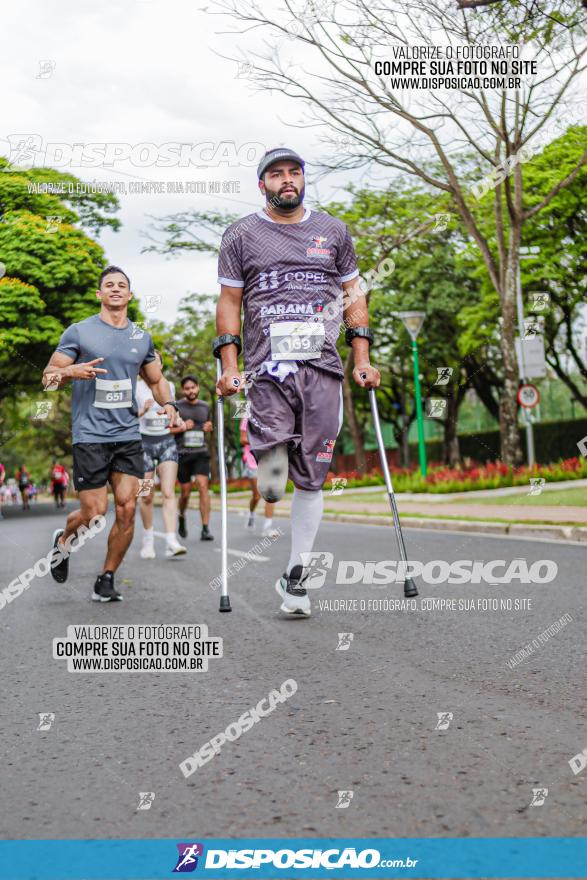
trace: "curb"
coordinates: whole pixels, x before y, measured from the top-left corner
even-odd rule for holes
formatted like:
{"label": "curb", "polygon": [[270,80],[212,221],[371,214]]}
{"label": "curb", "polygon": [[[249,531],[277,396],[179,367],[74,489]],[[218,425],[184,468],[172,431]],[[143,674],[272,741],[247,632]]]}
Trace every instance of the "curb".
{"label": "curb", "polygon": [[[587,527],[573,526],[540,525],[461,520],[432,519],[420,519],[416,517],[403,517],[403,528],[431,529],[429,530],[467,532],[483,534],[500,534],[518,537],[542,538],[551,541],[570,541],[579,544],[587,544]],[[324,513],[322,519],[326,521],[387,526],[392,527],[391,515],[381,515],[365,516],[358,514],[342,514]],[[241,513],[243,508],[228,505],[228,513]],[[289,517],[274,513],[274,518],[289,518]]]}
{"label": "curb", "polygon": [[[405,529],[413,528],[443,531],[454,531],[484,534],[500,534],[516,537],[524,537],[541,538],[551,541],[568,541],[587,544],[587,527],[508,523],[502,523],[464,520],[420,519],[416,517],[404,517],[402,524]],[[375,516],[365,517],[360,515],[342,514],[324,514],[324,520],[391,526],[392,522],[390,516]]]}

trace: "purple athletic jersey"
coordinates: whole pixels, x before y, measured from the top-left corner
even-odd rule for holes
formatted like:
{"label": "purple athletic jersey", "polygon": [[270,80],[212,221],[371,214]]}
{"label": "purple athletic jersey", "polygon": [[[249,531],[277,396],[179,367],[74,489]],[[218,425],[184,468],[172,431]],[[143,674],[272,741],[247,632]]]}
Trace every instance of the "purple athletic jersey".
{"label": "purple athletic jersey", "polygon": [[[223,235],[218,264],[218,282],[225,285],[244,288],[243,297],[244,322],[243,326],[245,370],[254,372],[263,362],[273,360],[277,344],[281,339],[285,322],[322,323],[325,332],[304,339],[302,347],[313,352],[320,350],[320,356],[307,361],[313,366],[342,377],[343,371],[336,344],[343,318],[341,284],[359,276],[351,235],[343,222],[327,214],[306,209],[303,220],[295,224],[281,224],[271,220],[264,211],[249,215],[232,224]],[[296,348],[290,346],[291,353],[287,360],[296,360]],[[316,344],[313,337],[320,337]]]}

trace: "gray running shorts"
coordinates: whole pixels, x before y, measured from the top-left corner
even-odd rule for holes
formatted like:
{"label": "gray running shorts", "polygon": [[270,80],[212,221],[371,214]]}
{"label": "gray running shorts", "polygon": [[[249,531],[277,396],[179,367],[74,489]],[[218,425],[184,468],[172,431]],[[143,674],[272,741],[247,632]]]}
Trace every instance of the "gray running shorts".
{"label": "gray running shorts", "polygon": [[173,435],[163,435],[159,436],[142,434],[141,437],[143,448],[144,470],[146,474],[154,471],[158,465],[166,461],[178,462],[178,457],[177,444]]}
{"label": "gray running shorts", "polygon": [[343,410],[342,381],[336,376],[306,364],[299,364],[298,371],[287,376],[283,382],[264,374],[254,379],[248,394],[250,409],[248,432],[252,452],[257,460],[261,452],[282,444],[289,444],[289,476],[296,487],[310,491],[317,491],[322,488],[331,467],[334,445],[342,424]]}

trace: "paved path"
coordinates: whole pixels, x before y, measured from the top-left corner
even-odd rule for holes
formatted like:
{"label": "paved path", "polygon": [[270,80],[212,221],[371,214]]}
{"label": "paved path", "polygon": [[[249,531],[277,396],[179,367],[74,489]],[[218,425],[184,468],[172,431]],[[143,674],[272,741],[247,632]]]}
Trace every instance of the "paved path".
{"label": "paved path", "polygon": [[[0,660],[3,686],[1,787],[4,804],[0,828],[2,838],[171,838],[313,836],[566,836],[586,833],[585,773],[574,776],[567,761],[587,745],[585,725],[584,652],[586,637],[585,547],[406,529],[410,557],[422,560],[552,559],[558,563],[558,575],[551,585],[421,585],[421,597],[498,601],[498,610],[440,611],[333,610],[324,600],[380,600],[400,597],[400,587],[334,583],[339,562],[394,558],[393,532],[374,526],[324,523],[316,546],[334,555],[324,588],[313,591],[314,617],[310,620],[280,620],[273,584],[287,557],[289,522],[278,521],[285,535],[254,554],[268,560],[251,560],[230,580],[233,614],[218,615],[218,593],[208,586],[219,570],[218,516],[211,519],[216,542],[200,543],[195,513],[189,512],[189,556],[166,562],[160,538],[156,562],[141,561],[136,539],[118,578],[126,600],[116,606],[89,603],[89,592],[104,553],[105,535],[95,537],[73,561],[70,582],[60,586],[47,577],[33,580],[29,589],[0,610]],[[72,674],[52,656],[52,638],[65,635],[67,625],[88,623],[165,624],[207,623],[212,635],[224,638],[224,658],[210,662],[209,672]],[[177,765],[288,678],[297,680],[298,693],[186,780]],[[47,551],[49,535],[62,516],[1,521],[2,587]],[[567,612],[573,621],[516,667],[508,668],[508,659]],[[244,530],[244,517],[230,516],[232,551],[251,551],[259,538]],[[529,807],[534,787],[550,789],[544,806]],[[151,809],[136,811],[140,791],[156,793]],[[56,713],[50,731],[37,731],[40,712]],[[349,809],[336,808],[338,790],[354,791]],[[354,634],[348,651],[336,650],[341,631]],[[508,600],[531,600],[529,608],[500,610]],[[453,713],[448,729],[437,729],[438,713]],[[161,531],[160,510],[156,511],[156,530]]]}

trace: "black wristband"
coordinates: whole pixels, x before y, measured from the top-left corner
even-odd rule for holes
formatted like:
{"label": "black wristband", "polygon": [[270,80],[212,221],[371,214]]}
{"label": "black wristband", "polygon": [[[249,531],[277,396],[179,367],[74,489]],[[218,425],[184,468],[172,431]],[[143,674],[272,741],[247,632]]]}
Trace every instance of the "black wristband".
{"label": "black wristband", "polygon": [[177,412],[179,412],[179,410],[178,406],[175,401],[167,401],[167,402],[163,404],[163,406],[167,406],[170,405],[174,407]]}
{"label": "black wristband", "polygon": [[227,344],[235,344],[237,347],[237,352],[239,355],[242,349],[242,345],[240,336],[231,334],[224,334],[215,338],[213,342],[213,353],[216,358],[220,358],[220,349]]}
{"label": "black wristband", "polygon": [[350,347],[353,339],[357,337],[368,339],[370,347],[373,343],[374,339],[373,333],[369,327],[356,327],[352,328],[347,328],[345,335],[345,341]]}

